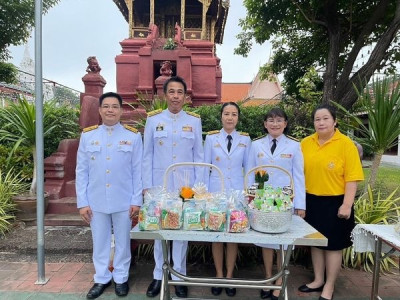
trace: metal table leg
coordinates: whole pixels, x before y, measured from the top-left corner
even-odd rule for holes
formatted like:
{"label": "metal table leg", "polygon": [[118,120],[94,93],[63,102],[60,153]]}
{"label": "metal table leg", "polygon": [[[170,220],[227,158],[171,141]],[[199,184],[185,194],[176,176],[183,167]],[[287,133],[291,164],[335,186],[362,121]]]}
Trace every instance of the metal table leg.
{"label": "metal table leg", "polygon": [[165,299],[169,300],[170,298],[170,293],[168,281],[168,271],[169,261],[168,256],[169,242],[166,240],[161,240],[162,249],[164,261],[162,268],[163,270],[162,282],[160,294],[160,300],[164,300]]}
{"label": "metal table leg", "polygon": [[375,254],[373,274],[372,288],[371,293],[371,300],[376,300],[381,298],[378,296],[379,286],[380,264],[381,260],[382,240],[378,238],[377,238],[375,242]]}

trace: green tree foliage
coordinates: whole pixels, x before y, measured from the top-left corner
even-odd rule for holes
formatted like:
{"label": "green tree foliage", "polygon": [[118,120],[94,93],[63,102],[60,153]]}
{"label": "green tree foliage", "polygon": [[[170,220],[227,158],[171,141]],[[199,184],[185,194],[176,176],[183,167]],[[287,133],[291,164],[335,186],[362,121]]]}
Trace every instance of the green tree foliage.
{"label": "green tree foliage", "polygon": [[384,152],[398,143],[397,139],[400,134],[400,85],[397,84],[396,78],[390,79],[386,78],[382,80],[374,80],[372,84],[362,91],[357,91],[361,107],[362,114],[368,115],[368,120],[366,125],[356,114],[351,113],[343,107],[339,105],[338,106],[345,114],[349,121],[342,124],[359,133],[358,141],[364,146],[372,150],[374,154],[370,177],[368,183],[373,189],[375,183],[379,166]]}
{"label": "green tree foliage", "polygon": [[[243,30],[238,36],[240,43],[234,53],[246,56],[249,52],[253,42],[262,43],[268,40],[272,40],[274,55],[270,64],[265,67],[264,71],[266,75],[271,71],[276,74],[284,72],[284,76],[287,87],[288,94],[300,95],[296,82],[313,66],[317,68],[322,67],[323,73],[323,102],[334,100],[349,110],[358,98],[353,86],[354,84],[361,91],[376,70],[385,69],[390,72],[395,70],[395,63],[400,61],[398,31],[400,27],[400,2],[396,0],[367,0],[345,1],[333,0],[311,1],[276,0],[244,0],[244,4],[247,9],[247,17],[239,22]],[[372,52],[364,65],[357,69],[357,57],[366,46],[371,47]]]}
{"label": "green tree foliage", "polygon": [[[3,62],[11,58],[8,48],[11,45],[20,45],[26,42],[30,35],[34,24],[35,0],[2,0],[0,8],[0,62]],[[3,77],[4,74],[9,74],[10,66],[0,63],[0,81],[12,83],[15,79],[15,77],[5,76]],[[43,12],[46,12],[60,0],[43,0]]]}

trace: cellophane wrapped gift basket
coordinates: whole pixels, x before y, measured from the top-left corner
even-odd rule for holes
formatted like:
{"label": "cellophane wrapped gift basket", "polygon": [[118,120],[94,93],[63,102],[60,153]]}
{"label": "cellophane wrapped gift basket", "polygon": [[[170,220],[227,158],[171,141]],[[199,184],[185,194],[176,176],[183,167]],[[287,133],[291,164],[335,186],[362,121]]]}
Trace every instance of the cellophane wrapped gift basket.
{"label": "cellophane wrapped gift basket", "polygon": [[[293,201],[294,194],[293,191],[293,180],[291,174],[286,170],[278,166],[266,165],[262,165],[248,171],[245,178],[245,185],[247,186],[247,177],[254,172],[255,184],[248,188],[248,195],[250,199],[248,206],[249,219],[251,228],[258,231],[266,233],[282,233],[287,231],[290,227],[292,217]],[[273,187],[268,184],[269,176],[267,171],[271,169],[280,169],[279,176],[289,176],[291,185],[283,187]]]}
{"label": "cellophane wrapped gift basket", "polygon": [[[139,217],[139,230],[157,230],[161,229],[172,230],[187,230],[200,231],[205,230],[209,231],[230,232],[245,232],[250,228],[247,211],[247,199],[243,190],[239,191],[230,191],[224,194],[224,187],[223,183],[222,172],[219,170],[221,178],[221,191],[217,193],[209,193],[205,184],[200,182],[190,188],[186,175],[182,181],[181,186],[178,192],[172,193],[166,192],[166,184],[164,176],[164,187],[149,190],[146,194],[144,203],[140,210]],[[166,173],[177,165],[190,165],[190,163],[181,163],[170,166]],[[213,165],[200,163],[196,163],[196,165],[203,165],[219,169]]]}

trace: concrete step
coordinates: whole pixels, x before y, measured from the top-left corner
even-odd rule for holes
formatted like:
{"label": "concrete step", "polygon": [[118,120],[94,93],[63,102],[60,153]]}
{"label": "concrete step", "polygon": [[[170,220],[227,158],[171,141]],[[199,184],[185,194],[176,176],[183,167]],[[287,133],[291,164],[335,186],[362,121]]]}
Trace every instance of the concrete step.
{"label": "concrete step", "polygon": [[45,214],[45,218],[44,223],[45,226],[88,226],[81,218],[78,212],[74,213],[58,214]]}
{"label": "concrete step", "polygon": [[57,199],[53,199],[49,200],[48,209],[47,207],[46,213],[49,214],[64,214],[73,213],[78,214],[78,210],[76,204],[76,197],[63,197],[65,198]]}

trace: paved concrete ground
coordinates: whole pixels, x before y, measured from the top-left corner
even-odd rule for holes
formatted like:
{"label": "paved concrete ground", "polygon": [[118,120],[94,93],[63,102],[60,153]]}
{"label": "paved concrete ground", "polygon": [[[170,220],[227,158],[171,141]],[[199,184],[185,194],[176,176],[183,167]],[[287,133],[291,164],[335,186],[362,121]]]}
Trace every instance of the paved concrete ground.
{"label": "paved concrete ground", "polygon": [[[84,299],[87,292],[93,283],[92,279],[94,270],[91,261],[91,243],[90,230],[86,227],[46,227],[45,233],[46,247],[46,277],[50,280],[44,285],[36,285],[37,277],[36,250],[36,228],[20,225],[4,238],[0,238],[0,299],[72,299]],[[341,271],[336,287],[334,299],[351,299],[355,300],[368,299],[371,291],[372,275],[363,271],[345,269]],[[130,269],[130,292],[128,296],[122,299],[150,299],[145,296],[146,289],[152,279],[153,262],[136,258]],[[312,270],[299,266],[291,265],[288,289],[289,299],[318,299],[320,293],[305,294],[297,291],[298,286],[310,281],[312,277]],[[396,274],[381,276],[379,296],[386,300],[400,300],[400,275],[397,269]],[[235,273],[236,278],[263,278],[262,264],[254,263],[239,266]],[[194,263],[188,265],[188,274],[195,276],[214,276],[214,268],[212,264],[202,264]],[[190,287],[188,296],[200,299],[233,299],[226,296],[224,292],[218,297],[213,297],[209,288]],[[234,299],[259,299],[259,290],[239,289]],[[99,299],[117,299],[113,287],[109,287]],[[171,287],[171,296],[175,290]]]}

